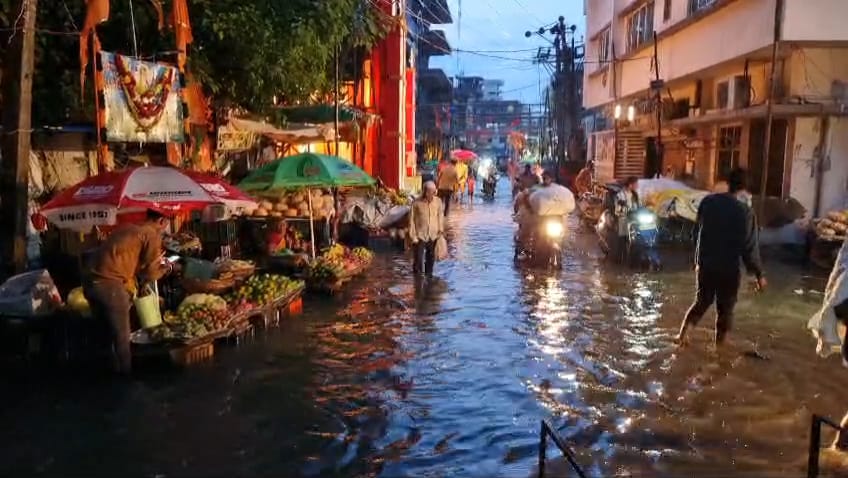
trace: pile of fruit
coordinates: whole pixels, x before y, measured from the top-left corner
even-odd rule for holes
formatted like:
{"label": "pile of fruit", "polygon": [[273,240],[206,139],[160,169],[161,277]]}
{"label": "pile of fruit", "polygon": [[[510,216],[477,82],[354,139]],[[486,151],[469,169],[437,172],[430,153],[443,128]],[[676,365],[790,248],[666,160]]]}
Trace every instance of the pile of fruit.
{"label": "pile of fruit", "polygon": [[843,211],[833,211],[828,213],[826,217],[816,221],[815,226],[816,234],[821,238],[827,240],[840,240],[844,238],[848,232],[848,210]]}
{"label": "pile of fruit", "polygon": [[388,202],[393,205],[406,205],[410,204],[410,200],[406,196],[399,194],[395,189],[386,188],[380,187],[382,188],[377,188],[376,193],[377,197],[381,200]]}
{"label": "pile of fruit", "polygon": [[217,278],[224,280],[235,279],[248,276],[255,270],[255,266],[253,262],[233,259],[223,259],[215,262],[216,268]]}
{"label": "pile of fruit", "polygon": [[293,292],[303,287],[303,283],[281,275],[265,274],[253,276],[231,294],[227,299],[234,311],[243,312],[251,308],[268,304],[287,296]]}
{"label": "pile of fruit", "polygon": [[325,194],[322,190],[316,189],[315,190],[298,192],[281,195],[274,200],[263,199],[259,202],[259,206],[253,213],[254,216],[261,217],[274,217],[278,218],[289,217],[308,217],[310,213],[309,202],[311,196],[313,218],[322,219],[333,215],[335,208],[335,197],[330,193]]}
{"label": "pile of fruit", "polygon": [[226,301],[219,296],[208,294],[194,294],[187,297],[180,305],[175,312],[166,312],[161,325],[148,331],[151,338],[155,341],[185,341],[207,335],[224,329],[229,325],[230,315]]}
{"label": "pile of fruit", "polygon": [[344,276],[346,272],[357,269],[362,266],[368,264],[372,259],[373,255],[370,250],[363,248],[358,248],[351,250],[339,244],[335,244],[325,251],[324,254],[311,263],[309,269],[309,278],[314,281],[321,282],[333,282]]}

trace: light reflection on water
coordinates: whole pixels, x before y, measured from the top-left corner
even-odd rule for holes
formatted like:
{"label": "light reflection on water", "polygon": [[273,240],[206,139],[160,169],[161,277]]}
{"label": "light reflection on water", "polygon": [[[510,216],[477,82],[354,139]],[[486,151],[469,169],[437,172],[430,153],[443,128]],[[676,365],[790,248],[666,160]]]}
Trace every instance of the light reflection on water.
{"label": "light reflection on water", "polygon": [[[782,471],[798,476],[803,468],[807,422],[811,410],[838,417],[843,411],[842,393],[848,383],[837,363],[817,360],[803,325],[821,296],[790,292],[820,288],[820,282],[800,282],[793,270],[772,265],[773,291],[763,298],[744,291],[729,352],[717,358],[707,354],[708,329],[694,331],[692,347],[677,351],[670,341],[692,295],[692,272],[671,263],[662,274],[637,274],[602,265],[593,238],[571,222],[563,270],[555,273],[516,268],[512,260],[512,231],[506,187],[498,203],[462,207],[451,219],[451,260],[437,265],[438,280],[411,280],[405,257],[380,256],[371,276],[336,300],[309,300],[306,314],[238,349],[220,349],[214,364],[165,377],[148,377],[129,385],[71,378],[51,384],[19,385],[16,393],[3,395],[0,475],[102,476],[130,468],[145,476],[172,476],[505,477],[528,477],[536,460],[539,419],[549,419],[578,452],[579,459],[594,476],[703,476],[708,468],[713,476]],[[742,353],[754,348],[769,360],[751,359]]]}

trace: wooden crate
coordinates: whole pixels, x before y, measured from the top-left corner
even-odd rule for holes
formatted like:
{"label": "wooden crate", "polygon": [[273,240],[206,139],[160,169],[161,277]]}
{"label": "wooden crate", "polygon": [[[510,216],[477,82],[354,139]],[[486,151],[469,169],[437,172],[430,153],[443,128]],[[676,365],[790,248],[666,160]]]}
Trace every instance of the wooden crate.
{"label": "wooden crate", "polygon": [[202,344],[188,345],[171,349],[169,353],[172,360],[176,365],[187,366],[211,360],[214,355],[214,342],[207,342]]}

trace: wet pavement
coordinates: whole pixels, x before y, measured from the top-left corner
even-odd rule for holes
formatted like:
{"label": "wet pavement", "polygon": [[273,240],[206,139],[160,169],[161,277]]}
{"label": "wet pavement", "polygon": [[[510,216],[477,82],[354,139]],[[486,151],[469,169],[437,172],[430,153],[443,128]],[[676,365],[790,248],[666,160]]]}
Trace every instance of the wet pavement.
{"label": "wet pavement", "polygon": [[675,349],[671,340],[692,296],[693,278],[681,254],[668,253],[665,272],[640,275],[604,264],[593,238],[572,221],[563,272],[533,271],[516,267],[512,259],[512,225],[507,187],[501,182],[498,200],[457,209],[450,221],[451,260],[437,265],[437,280],[412,280],[407,257],[380,254],[370,276],[335,299],[309,299],[305,314],[236,348],[219,348],[213,363],[169,375],[146,375],[126,383],[78,374],[8,383],[0,400],[0,476],[92,476],[445,477],[527,477],[536,464],[540,418],[548,419],[577,451],[578,459],[592,476],[790,476],[803,474],[810,413],[815,412],[839,418],[847,405],[839,391],[848,387],[848,373],[834,360],[819,360],[804,324],[820,302],[823,277],[807,278],[800,267],[769,263],[770,290],[764,296],[744,291],[730,344],[720,356],[708,352],[710,314],[684,350]]}

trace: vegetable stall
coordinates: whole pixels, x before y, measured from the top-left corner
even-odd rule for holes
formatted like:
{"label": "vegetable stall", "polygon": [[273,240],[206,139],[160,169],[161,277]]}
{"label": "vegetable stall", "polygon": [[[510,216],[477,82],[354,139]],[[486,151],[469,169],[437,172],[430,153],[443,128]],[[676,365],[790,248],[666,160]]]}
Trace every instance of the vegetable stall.
{"label": "vegetable stall", "polygon": [[[283,264],[290,271],[307,279],[313,289],[332,290],[359,273],[370,263],[370,251],[360,250],[355,253],[335,242],[336,237],[334,223],[339,202],[339,190],[343,188],[370,188],[377,182],[358,167],[338,157],[307,153],[276,160],[252,172],[239,184],[239,188],[260,200],[260,206],[254,213],[252,220],[259,222],[275,221],[277,234],[283,236],[283,246],[269,249],[268,263],[270,267]],[[291,231],[304,222],[308,225],[308,243]],[[316,221],[323,221],[321,238],[316,231]]]}
{"label": "vegetable stall", "polygon": [[[136,299],[135,314],[139,323],[148,326],[135,332],[132,337],[136,351],[144,355],[168,352],[176,361],[187,363],[212,355],[214,340],[239,336],[259,322],[267,324],[276,320],[285,312],[298,310],[305,283],[281,275],[257,274],[255,262],[237,259],[239,252],[234,246],[242,216],[254,213],[261,206],[240,190],[218,178],[167,167],[140,167],[93,176],[61,193],[42,207],[40,213],[48,224],[81,234],[90,234],[93,230],[101,241],[118,225],[143,220],[146,210],[151,208],[170,214],[172,232],[162,241],[170,260],[178,265],[174,274],[153,285],[151,295]],[[69,294],[67,308],[85,314],[88,306],[78,287]],[[195,231],[218,231],[216,235],[199,234]],[[202,260],[200,250],[208,251],[205,257],[212,260]],[[81,256],[78,263],[83,264],[86,260]]]}

